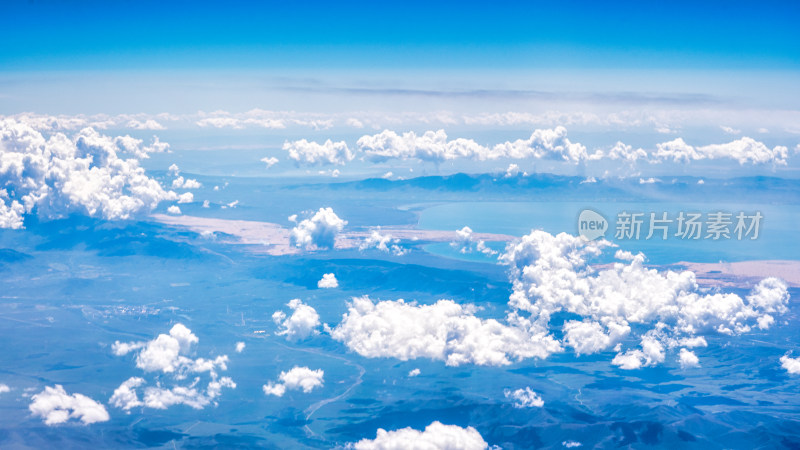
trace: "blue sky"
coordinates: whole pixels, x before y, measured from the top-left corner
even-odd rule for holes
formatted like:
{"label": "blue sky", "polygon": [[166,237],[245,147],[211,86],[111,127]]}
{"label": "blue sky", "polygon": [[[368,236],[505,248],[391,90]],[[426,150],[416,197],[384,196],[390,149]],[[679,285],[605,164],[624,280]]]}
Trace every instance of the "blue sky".
{"label": "blue sky", "polygon": [[800,10],[797,2],[620,2],[615,4],[588,2],[442,2],[399,2],[388,4],[373,2],[278,2],[272,3],[228,2],[88,2],[18,1],[4,6],[5,12],[0,19],[5,38],[0,41],[0,65],[8,70],[203,68],[241,67],[262,68],[295,67],[383,68],[388,67],[503,67],[516,68],[572,67],[796,69],[800,66],[800,32],[796,25]]}

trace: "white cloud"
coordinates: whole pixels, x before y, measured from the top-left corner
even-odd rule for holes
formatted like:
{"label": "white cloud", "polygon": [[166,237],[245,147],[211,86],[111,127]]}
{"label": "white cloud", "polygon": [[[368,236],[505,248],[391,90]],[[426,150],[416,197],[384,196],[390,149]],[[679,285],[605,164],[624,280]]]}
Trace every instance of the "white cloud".
{"label": "white cloud", "polygon": [[624,369],[633,369],[662,363],[668,350],[681,346],[686,347],[705,345],[704,333],[737,334],[750,332],[753,326],[763,328],[770,327],[772,315],[786,313],[789,295],[785,284],[776,278],[763,279],[744,299],[733,293],[705,293],[697,286],[694,272],[657,271],[643,266],[645,255],[623,255],[626,263],[618,262],[599,270],[591,267],[587,261],[612,244],[605,241],[590,241],[563,233],[554,236],[542,231],[533,231],[519,241],[509,245],[500,260],[509,265],[513,289],[509,304],[513,309],[530,312],[532,322],[549,329],[550,317],[557,312],[563,311],[581,316],[581,320],[569,320],[563,324],[564,344],[574,349],[578,355],[604,351],[620,343],[625,337],[637,334],[632,331],[634,323],[639,331],[640,348],[618,353],[612,362]]}
{"label": "white cloud", "polygon": [[178,197],[178,204],[183,204],[190,203],[194,201],[194,197],[193,193],[189,192],[185,192],[187,193],[180,194]]}
{"label": "white cloud", "polygon": [[[176,193],[165,191],[157,181],[148,177],[136,158],[145,157],[150,150],[142,145],[142,141],[126,136],[114,138],[102,135],[91,128],[85,128],[70,137],[60,133],[53,134],[47,138],[26,123],[10,119],[0,119],[0,176],[4,181],[5,198],[0,198],[0,226],[7,228],[22,228],[24,215],[36,211],[39,215],[50,218],[59,218],[74,212],[110,220],[130,218],[140,213],[152,210],[162,201],[177,199]],[[133,158],[123,159],[119,154],[130,154]]]}
{"label": "white cloud", "polygon": [[408,372],[408,377],[415,377],[420,375],[421,373],[420,369],[418,368],[416,368]]}
{"label": "white cloud", "polygon": [[562,441],[562,446],[566,448],[574,448],[581,447],[583,444],[579,442],[572,440]]}
{"label": "white cloud", "polygon": [[[176,324],[170,329],[169,334],[159,334],[154,340],[126,343],[117,341],[111,346],[114,355],[123,356],[136,351],[135,365],[149,375],[156,385],[146,387],[141,401],[136,390],[149,382],[144,377],[131,377],[120,385],[114,392],[108,403],[127,411],[133,408],[142,406],[147,408],[164,409],[176,404],[183,404],[196,409],[201,409],[210,404],[221,394],[222,388],[235,388],[236,385],[230,377],[219,377],[217,370],[227,370],[228,355],[221,355],[212,359],[200,358],[194,359],[186,356],[200,340],[188,328],[181,324]],[[207,374],[209,380],[204,389],[200,386],[202,374]],[[174,384],[186,379],[190,373],[194,377],[188,385]],[[162,385],[168,381],[174,385],[170,388]],[[169,376],[170,380],[163,380],[162,375]]]}
{"label": "white cloud", "polygon": [[309,218],[303,220],[294,227],[290,232],[290,240],[293,245],[307,250],[312,249],[333,248],[335,244],[335,239],[338,233],[342,231],[347,222],[338,217],[330,207],[325,208],[321,208]]}
{"label": "white cloud", "polygon": [[460,253],[465,254],[475,251],[482,253],[489,256],[495,255],[499,252],[493,250],[487,246],[483,240],[475,240],[474,238],[472,228],[465,226],[461,229],[456,231],[457,240],[450,243],[451,247],[458,249]]}
{"label": "white cloud", "polygon": [[178,165],[174,163],[169,166],[168,171],[169,174],[174,176],[178,176],[180,174],[180,170]]}
{"label": "white cloud", "polygon": [[539,395],[528,387],[512,391],[508,389],[504,390],[505,397],[513,400],[515,408],[543,407],[544,402]]}
{"label": "white cloud", "polygon": [[319,280],[317,284],[318,288],[335,288],[339,287],[338,281],[333,273],[327,273],[323,275],[322,279]]}
{"label": "white cloud", "polygon": [[0,384],[0,394],[7,393],[11,390],[9,386],[5,384],[1,383]]}
{"label": "white cloud", "polygon": [[303,139],[291,142],[288,141],[284,143],[283,150],[287,151],[289,158],[293,160],[298,165],[343,165],[352,160],[354,156],[344,141],[336,142],[332,142],[330,139],[321,144]]}
{"label": "white cloud", "polygon": [[470,363],[480,365],[505,365],[517,360],[533,357],[543,358],[560,348],[558,342],[530,323],[518,316],[510,314],[505,324],[493,319],[483,320],[474,315],[475,307],[470,305],[460,305],[451,300],[441,300],[431,305],[418,305],[401,300],[373,302],[367,296],[352,299],[340,324],[329,332],[333,338],[346,344],[349,349],[369,358],[391,357],[403,360],[426,358],[445,361],[446,365],[455,366]]}
{"label": "white cloud", "polygon": [[208,117],[196,121],[196,125],[203,127],[226,128],[241,129],[245,127],[242,124],[238,119],[230,117]]}
{"label": "white cloud", "polygon": [[266,168],[270,168],[279,162],[279,160],[275,157],[265,157],[259,160],[263,162],[266,164]]}
{"label": "white cloud", "polygon": [[32,401],[28,408],[33,415],[42,418],[46,425],[54,425],[64,423],[72,419],[77,419],[86,425],[98,422],[104,422],[109,420],[109,414],[103,405],[81,394],[68,395],[60,384],[53,387],[47,387],[41,392],[32,396]]}
{"label": "white cloud", "polygon": [[777,146],[771,149],[764,144],[749,137],[743,137],[734,141],[723,144],[715,144],[697,147],[693,147],[680,138],[668,142],[657,144],[657,148],[652,157],[654,162],[667,161],[682,163],[707,159],[711,160],[726,159],[736,160],[741,166],[747,163],[754,164],[764,164],[771,163],[781,165],[787,165],[788,148],[784,146]]}
{"label": "white cloud", "polygon": [[370,249],[376,249],[383,252],[390,253],[397,256],[401,256],[408,253],[408,249],[405,249],[399,245],[400,240],[392,237],[391,234],[380,234],[380,227],[377,228],[370,231],[370,235],[365,238],[359,245],[359,250],[364,251]]}
{"label": "white cloud", "polygon": [[139,399],[135,389],[145,383],[145,379],[138,377],[131,377],[120,385],[114,392],[109,401],[110,405],[127,411],[136,407],[142,406],[143,404]]}
{"label": "white cloud", "polygon": [[305,393],[309,393],[314,389],[323,386],[324,380],[324,373],[322,369],[312,370],[307,367],[296,366],[287,372],[283,371],[280,373],[278,382],[271,382],[261,387],[266,395],[274,395],[280,397],[288,390],[301,390]]}
{"label": "white cloud", "polygon": [[245,342],[237,342],[235,347],[235,351],[238,353],[242,353],[245,348],[246,345]]}
{"label": "white cloud", "polygon": [[741,133],[741,130],[737,129],[727,126],[720,126],[720,129],[726,133],[729,134],[733,135],[737,135]]}
{"label": "white cloud", "polygon": [[141,130],[162,130],[166,129],[163,125],[156,121],[152,119],[147,119],[143,121],[134,119],[133,119],[128,122],[126,126],[130,128]]}
{"label": "white cloud", "polygon": [[415,430],[409,427],[397,430],[389,431],[378,429],[375,439],[363,439],[357,442],[348,444],[346,448],[357,450],[392,450],[397,449],[432,450],[436,449],[447,450],[480,450],[488,448],[488,445],[477,430],[472,427],[463,428],[455,425],[446,425],[436,421],[426,427],[424,431]]}
{"label": "white cloud", "polygon": [[167,212],[170,214],[175,215],[181,215],[182,213],[181,208],[175,205],[172,205],[167,208]]}
{"label": "white cloud", "polygon": [[781,365],[788,373],[793,374],[800,374],[800,358],[792,358],[787,355],[785,355],[780,358]]}
{"label": "white cloud", "polygon": [[287,339],[294,340],[304,339],[318,332],[317,328],[320,324],[319,316],[314,308],[305,304],[299,299],[293,299],[286,305],[293,310],[292,314],[288,317],[281,311],[276,311],[272,316],[273,320],[280,328],[276,335],[285,335]]}
{"label": "white cloud", "polygon": [[684,348],[681,348],[679,354],[679,362],[682,368],[686,368],[699,367],[699,358],[695,354],[695,353]]}
{"label": "white cloud", "polygon": [[196,179],[185,179],[181,176],[179,176],[173,180],[172,185],[172,189],[197,189],[203,186],[199,183]]}

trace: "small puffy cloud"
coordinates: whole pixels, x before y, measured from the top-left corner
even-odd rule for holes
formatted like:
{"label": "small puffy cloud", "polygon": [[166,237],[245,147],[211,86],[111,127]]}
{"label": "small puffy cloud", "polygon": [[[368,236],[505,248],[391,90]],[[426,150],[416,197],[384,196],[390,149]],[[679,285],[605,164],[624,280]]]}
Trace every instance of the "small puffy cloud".
{"label": "small puffy cloud", "polygon": [[279,162],[279,160],[275,157],[265,157],[261,159],[260,160],[260,161],[265,163],[266,164],[266,168],[270,168]]}
{"label": "small puffy cloud", "polygon": [[539,395],[528,387],[512,391],[508,389],[504,390],[505,397],[514,401],[514,407],[519,408],[542,407],[544,402]]}
{"label": "small puffy cloud", "polygon": [[318,288],[336,288],[339,286],[338,281],[333,273],[327,273],[323,275],[322,279],[319,280],[317,284]]}
{"label": "small puffy cloud", "polygon": [[235,347],[235,351],[238,353],[242,353],[245,348],[246,345],[245,342],[237,342]]}
{"label": "small puffy cloud", "polygon": [[787,355],[785,355],[780,358],[781,366],[790,374],[800,374],[800,358],[792,358]]}
{"label": "small puffy cloud", "polygon": [[691,351],[681,347],[679,354],[679,362],[682,368],[686,368],[699,367],[699,360],[695,353]]}
{"label": "small puffy cloud", "polygon": [[435,420],[422,431],[415,430],[409,427],[397,430],[389,431],[379,428],[375,439],[363,439],[357,442],[348,444],[346,448],[356,450],[432,449],[482,450],[488,448],[488,445],[477,430],[472,427],[463,428],[455,425],[446,425]]}
{"label": "small puffy cloud", "polygon": [[333,248],[335,244],[335,238],[343,229],[347,222],[336,215],[331,207],[321,208],[310,217],[299,222],[290,232],[290,240],[293,245],[307,250],[312,249]]}
{"label": "small puffy cloud", "polygon": [[733,127],[725,126],[720,126],[720,129],[724,132],[728,134],[735,135],[741,134],[741,130],[732,128]]}
{"label": "small puffy cloud", "polygon": [[284,335],[291,340],[301,340],[319,332],[317,329],[320,325],[319,315],[313,307],[305,304],[299,299],[293,299],[287,305],[293,311],[291,315],[287,317],[285,313],[281,311],[276,311],[272,316],[273,321],[281,328],[276,335]]}
{"label": "small puffy cloud", "polygon": [[566,441],[562,441],[562,446],[566,448],[574,448],[581,447],[583,444],[579,442],[572,440],[568,440]]}
{"label": "small puffy cloud", "polygon": [[483,240],[475,240],[474,238],[472,228],[465,226],[461,229],[456,231],[456,240],[450,243],[451,247],[458,249],[460,253],[465,254],[475,251],[482,253],[489,256],[495,255],[499,252],[493,250],[487,246]]}
{"label": "small puffy cloud", "polygon": [[324,373],[322,369],[312,370],[307,367],[296,366],[287,372],[283,371],[280,373],[278,382],[271,382],[261,387],[266,395],[274,395],[280,397],[288,390],[301,390],[305,393],[309,393],[314,389],[323,386],[324,380]]}
{"label": "small puffy cloud", "polygon": [[363,122],[355,118],[348,118],[345,123],[349,126],[356,128],[363,128],[364,126]]}
{"label": "small puffy cloud", "polygon": [[197,189],[203,186],[195,179],[185,179],[181,176],[179,176],[173,180],[172,185],[172,189]]}
{"label": "small puffy cloud", "polygon": [[120,385],[114,392],[112,396],[109,400],[110,405],[127,411],[133,408],[138,407],[144,404],[140,401],[136,392],[136,388],[144,384],[145,380],[139,377],[131,377]]}
{"label": "small puffy cloud", "polygon": [[179,166],[178,166],[174,163],[170,165],[168,169],[168,173],[171,175],[176,176],[180,174],[180,171]]}
{"label": "small puffy cloud", "polygon": [[167,212],[170,214],[175,215],[181,215],[182,213],[181,208],[175,205],[172,205],[167,208]]}
{"label": "small puffy cloud", "polygon": [[8,393],[11,390],[9,386],[5,384],[1,383],[0,384],[0,394]]}
{"label": "small puffy cloud", "polygon": [[185,192],[187,193],[180,194],[178,198],[178,204],[183,204],[190,203],[194,201],[194,197],[193,193],[189,192]]}
{"label": "small puffy cloud", "polygon": [[174,405],[185,405],[195,409],[202,409],[212,403],[216,397],[220,396],[222,387],[231,388],[236,388],[236,385],[230,377],[222,377],[218,379],[214,379],[208,384],[205,392],[193,385],[189,386],[176,386],[169,389],[158,387],[149,387],[145,389],[144,398],[143,402],[146,407],[156,409],[166,409]]}
{"label": "small puffy cloud", "polygon": [[336,142],[329,140],[321,144],[303,139],[292,142],[285,142],[283,146],[283,150],[287,151],[289,158],[293,160],[298,165],[343,165],[352,160],[354,156],[344,141]]}
{"label": "small puffy cloud", "polygon": [[370,249],[375,249],[384,252],[393,254],[397,256],[401,256],[407,253],[409,249],[405,249],[399,245],[400,241],[401,240],[393,238],[390,234],[380,234],[380,228],[372,229],[369,235],[359,244],[359,250],[364,251]]}
{"label": "small puffy cloud", "polygon": [[143,121],[135,119],[132,119],[125,125],[129,128],[140,130],[162,130],[166,129],[163,125],[156,121],[152,119],[147,119]]}
{"label": "small puffy cloud", "polygon": [[415,377],[420,375],[421,373],[420,369],[418,368],[416,368],[408,372],[408,377]]}
{"label": "small puffy cloud", "polygon": [[426,358],[443,361],[451,367],[470,363],[478,365],[507,365],[513,361],[533,357],[543,358],[561,348],[558,342],[531,323],[516,315],[509,315],[506,325],[494,319],[485,320],[474,316],[475,307],[470,305],[460,305],[451,300],[441,300],[431,305],[418,305],[401,300],[374,302],[366,296],[352,299],[340,324],[330,331],[331,336],[362,356],[372,358],[391,357],[403,360]]}
{"label": "small puffy cloud", "polygon": [[64,423],[72,419],[76,419],[86,425],[98,422],[104,422],[109,420],[109,414],[103,405],[81,394],[68,394],[60,384],[53,387],[47,387],[41,392],[32,396],[32,401],[28,408],[33,415],[42,418],[46,425],[54,425]]}

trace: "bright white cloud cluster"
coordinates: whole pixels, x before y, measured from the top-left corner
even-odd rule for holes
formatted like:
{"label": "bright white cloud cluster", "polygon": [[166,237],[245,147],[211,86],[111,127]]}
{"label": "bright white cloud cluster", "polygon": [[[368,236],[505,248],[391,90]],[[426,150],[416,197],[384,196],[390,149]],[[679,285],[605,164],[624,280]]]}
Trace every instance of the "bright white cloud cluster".
{"label": "bright white cloud cluster", "polygon": [[515,408],[543,407],[544,402],[539,395],[528,387],[523,389],[511,390],[507,389],[503,391],[506,398],[513,400],[513,404]]}
{"label": "bright white cloud cluster", "polygon": [[379,227],[370,231],[370,235],[365,238],[359,245],[359,250],[364,251],[370,249],[376,249],[383,252],[390,253],[397,256],[401,256],[407,253],[409,251],[400,246],[400,240],[392,237],[391,234],[380,234],[380,229]]}
{"label": "bright white cloud cluster", "polygon": [[314,389],[323,386],[324,380],[324,371],[320,369],[316,370],[312,370],[307,367],[296,366],[287,372],[283,371],[280,373],[278,382],[270,382],[262,387],[263,392],[267,395],[273,395],[282,397],[287,390],[301,390],[305,393],[309,393]]}
{"label": "bright white cloud cluster", "polygon": [[[628,336],[639,336],[640,348],[618,353],[612,362],[625,370],[658,364],[664,361],[666,350],[679,347],[684,349],[707,345],[701,334],[708,333],[737,334],[749,332],[753,327],[766,330],[774,321],[774,315],[787,312],[788,294],[786,284],[775,278],[763,279],[744,300],[736,294],[700,292],[693,272],[658,271],[644,267],[644,255],[640,254],[602,270],[595,270],[587,263],[588,259],[599,254],[609,243],[605,241],[590,241],[563,233],[554,236],[542,231],[535,231],[509,246],[500,259],[509,265],[513,287],[510,303],[511,308],[530,313],[532,321],[546,328],[553,314],[563,311],[581,316],[581,320],[568,320],[563,324],[564,344],[574,349],[577,354],[589,354],[606,350],[618,344]],[[685,366],[696,365],[693,353],[682,352],[681,363]],[[637,335],[631,326],[646,330]]]}
{"label": "bright white cloud cluster", "polygon": [[[140,212],[152,210],[162,201],[177,199],[177,194],[164,190],[157,181],[148,177],[136,158],[144,157],[151,149],[142,145],[142,141],[126,136],[112,138],[100,134],[92,128],[84,128],[71,137],[58,132],[47,138],[26,123],[5,119],[0,121],[0,179],[4,187],[0,192],[0,228],[22,228],[24,215],[34,211],[48,218],[62,217],[73,212],[109,219],[128,219]],[[132,156],[126,160],[119,156],[125,154]]]}
{"label": "bright white cloud cluster", "polygon": [[294,340],[304,339],[319,332],[317,328],[320,326],[319,315],[313,307],[305,304],[299,299],[293,299],[287,305],[294,312],[288,317],[283,311],[276,311],[272,316],[273,321],[281,328],[277,333],[279,335],[285,335],[287,339]]}
{"label": "bright white cloud cluster", "polygon": [[793,374],[800,374],[800,358],[792,358],[787,355],[785,355],[780,358],[781,365],[788,373]]}
{"label": "bright white cloud cluster", "polygon": [[494,319],[483,320],[474,315],[476,308],[470,305],[460,305],[451,300],[441,300],[431,305],[419,305],[401,300],[374,302],[365,296],[352,299],[340,324],[329,331],[333,339],[343,342],[352,350],[365,357],[392,357],[402,360],[425,358],[445,361],[446,365],[457,366],[470,363],[480,365],[505,365],[517,360],[533,357],[543,358],[561,348],[558,342],[543,331],[515,314],[509,314],[506,325]]}
{"label": "bright white cloud cluster", "polygon": [[317,284],[318,288],[325,288],[329,289],[332,288],[336,288],[339,286],[338,281],[333,273],[327,273],[322,275],[324,276],[319,280]]}
{"label": "bright white cloud cluster", "polygon": [[298,165],[343,165],[352,160],[354,156],[344,141],[336,142],[329,140],[321,144],[303,139],[297,141],[289,142],[285,142],[283,146],[283,150],[287,151],[290,159],[294,161]]}
{"label": "bright white cloud cluster", "polygon": [[[115,355],[122,356],[136,351],[136,366],[146,372],[156,374],[155,386],[147,386],[141,401],[136,390],[148,382],[142,377],[131,377],[120,385],[114,392],[109,401],[111,405],[126,411],[141,406],[157,409],[164,409],[177,404],[183,404],[196,409],[201,409],[210,404],[221,394],[222,388],[235,388],[236,385],[230,377],[219,377],[217,370],[227,370],[228,355],[220,355],[213,359],[199,358],[193,359],[185,355],[191,352],[192,347],[200,341],[188,328],[181,324],[176,324],[170,329],[169,334],[161,334],[151,341],[125,342],[116,341],[111,348]],[[168,375],[175,381],[185,380],[191,373],[194,377],[188,385],[176,385],[170,388],[163,387],[161,381],[158,377],[159,373]],[[210,381],[202,389],[200,374],[208,374]]]}
{"label": "bright white cloud cluster", "polygon": [[743,165],[747,163],[754,164],[763,164],[772,163],[780,165],[787,165],[788,148],[784,146],[777,146],[771,149],[763,143],[748,137],[743,137],[734,141],[723,144],[715,144],[695,147],[688,144],[680,138],[657,145],[657,149],[652,156],[656,162],[665,161],[684,163],[692,161],[708,159],[709,160],[732,159]]}
{"label": "bright white cloud cluster", "polygon": [[475,251],[482,253],[489,256],[496,255],[498,252],[488,247],[483,240],[474,240],[473,231],[469,226],[465,226],[461,229],[456,231],[457,239],[449,244],[463,254],[471,253]]}
{"label": "bright white cloud cluster", "polygon": [[472,427],[463,428],[455,425],[446,425],[436,421],[429,425],[422,431],[415,430],[409,427],[397,430],[389,431],[379,428],[375,439],[364,439],[354,443],[348,444],[346,448],[357,450],[388,450],[403,449],[426,450],[482,450],[488,448],[488,445],[477,430]]}
{"label": "bright white cloud cluster", "polygon": [[42,418],[46,425],[54,425],[64,423],[72,419],[76,419],[86,425],[98,422],[104,422],[109,420],[109,414],[103,405],[82,394],[68,394],[60,384],[53,387],[46,386],[43,391],[32,396],[32,401],[29,405],[29,409],[33,415]]}
{"label": "bright white cloud cluster", "polygon": [[419,136],[413,132],[407,132],[400,135],[390,130],[385,130],[379,134],[362,136],[357,142],[358,149],[365,153],[366,158],[373,161],[385,161],[391,159],[416,159],[437,162],[459,159],[485,160],[502,158],[521,159],[553,159],[577,162],[587,158],[586,148],[580,144],[571,142],[566,138],[567,130],[560,126],[553,129],[536,129],[529,138],[503,142],[492,147],[484,146],[470,139],[459,138],[449,141],[444,130],[429,131]]}
{"label": "bright white cloud cluster", "polygon": [[[299,222],[290,232],[290,240],[293,245],[307,250],[329,248],[334,248],[336,237],[343,229],[347,222],[336,215],[331,207],[321,208],[310,217]],[[296,221],[296,216],[292,216],[291,220]]]}

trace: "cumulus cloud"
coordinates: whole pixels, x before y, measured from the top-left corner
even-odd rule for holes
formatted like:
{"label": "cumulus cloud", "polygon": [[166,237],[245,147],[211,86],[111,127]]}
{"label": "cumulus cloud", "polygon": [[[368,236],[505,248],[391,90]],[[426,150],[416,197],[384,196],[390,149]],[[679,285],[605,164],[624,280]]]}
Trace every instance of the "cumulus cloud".
{"label": "cumulus cloud", "polygon": [[162,130],[166,129],[163,125],[156,121],[152,119],[140,120],[132,119],[125,125],[129,128],[141,130]]}
{"label": "cumulus cloud", "polygon": [[397,430],[389,431],[379,428],[375,439],[363,439],[357,442],[348,444],[346,448],[357,450],[379,450],[410,449],[421,450],[425,449],[480,450],[488,448],[488,445],[477,430],[472,427],[463,428],[455,425],[445,425],[438,421],[434,421],[422,431],[415,430],[409,427]]}
{"label": "cumulus cloud", "polygon": [[262,387],[263,392],[267,395],[273,395],[282,397],[287,390],[301,390],[305,393],[309,393],[314,389],[323,386],[324,380],[324,371],[320,369],[316,370],[312,370],[307,367],[296,366],[287,372],[283,371],[279,374],[278,382],[270,382]]}
{"label": "cumulus cloud", "polygon": [[409,371],[408,376],[411,377],[415,377],[421,374],[421,372],[419,368],[412,369],[414,370]]}
{"label": "cumulus cloud", "polygon": [[754,164],[765,164],[770,163],[781,165],[787,165],[788,148],[784,146],[776,146],[771,149],[763,143],[748,137],[743,137],[734,141],[723,144],[717,144],[695,147],[688,144],[680,138],[668,142],[657,144],[657,148],[652,156],[656,162],[665,161],[684,163],[699,160],[706,160],[731,159],[737,161],[741,166],[747,163]]}
{"label": "cumulus cloud", "polygon": [[[589,354],[607,350],[621,343],[628,336],[639,337],[639,348],[618,352],[612,363],[624,369],[633,369],[662,363],[668,350],[680,347],[691,347],[705,345],[702,334],[713,333],[732,335],[746,333],[757,327],[765,330],[773,323],[773,315],[786,313],[789,295],[785,283],[775,278],[763,279],[744,299],[733,293],[705,293],[698,288],[694,272],[657,271],[644,266],[644,255],[620,255],[625,262],[618,262],[602,270],[593,269],[586,261],[601,254],[604,249],[612,245],[606,241],[590,241],[563,233],[556,236],[537,230],[508,246],[501,260],[509,266],[513,289],[509,304],[513,309],[529,313],[533,322],[544,328],[549,328],[551,315],[564,311],[581,317],[566,321],[562,325],[563,343],[579,354]],[[684,351],[684,361],[691,362],[691,356]],[[634,333],[632,324],[641,332]]]}
{"label": "cumulus cloud", "polygon": [[327,273],[323,275],[322,279],[319,280],[317,284],[318,288],[336,288],[339,286],[338,281],[333,273]]}
{"label": "cumulus cloud", "polygon": [[181,208],[175,205],[172,205],[167,208],[167,212],[170,214],[175,215],[181,215],[182,213]]}
{"label": "cumulus cloud", "polygon": [[508,316],[505,324],[493,319],[484,320],[474,315],[476,308],[471,305],[460,305],[451,300],[441,300],[431,305],[419,305],[401,300],[374,302],[366,296],[352,299],[340,324],[329,331],[334,340],[343,342],[349,349],[369,358],[392,357],[402,360],[425,358],[444,361],[449,367],[470,363],[480,365],[506,365],[515,360],[533,357],[543,358],[561,348],[558,342],[533,324],[514,314]]}
{"label": "cumulus cloud", "polygon": [[266,164],[266,168],[270,168],[279,162],[279,160],[275,157],[265,157],[261,159],[260,160],[260,161],[265,163]]}
{"label": "cumulus cloud", "polygon": [[203,186],[195,179],[185,179],[181,176],[179,176],[173,180],[172,185],[172,189],[197,189]]}
{"label": "cumulus cloud", "polygon": [[470,139],[460,138],[449,140],[444,130],[428,131],[419,136],[413,132],[407,132],[400,135],[390,130],[385,130],[379,134],[362,136],[357,142],[357,146],[365,155],[367,159],[378,162],[393,159],[418,159],[424,161],[440,162],[462,158],[480,160],[504,158],[519,159],[546,159],[563,160],[575,163],[588,158],[586,148],[581,144],[571,142],[566,136],[567,130],[560,126],[552,129],[536,129],[529,138],[503,142],[492,147],[484,146]]}
{"label": "cumulus cloud", "polygon": [[[47,137],[26,123],[10,119],[0,119],[0,179],[4,184],[0,201],[0,226],[7,228],[22,228],[24,215],[35,211],[41,216],[52,218],[63,217],[73,212],[110,220],[130,218],[140,213],[152,210],[162,201],[177,199],[177,194],[164,190],[158,182],[146,175],[137,158],[145,157],[153,148],[143,147],[142,141],[129,136],[107,137],[90,128],[85,128],[70,137],[60,132]],[[154,145],[160,149],[165,144],[155,141]]]}
{"label": "cumulus cloud", "polygon": [[542,407],[544,402],[539,395],[528,387],[512,391],[508,389],[504,390],[505,397],[514,401],[514,407],[519,408]]}
{"label": "cumulus cloud", "polygon": [[392,237],[391,234],[380,234],[380,229],[379,227],[370,231],[370,235],[365,238],[359,245],[359,250],[364,251],[369,249],[373,249],[399,256],[406,254],[409,251],[400,246],[400,240]]}
{"label": "cumulus cloud", "polygon": [[178,202],[176,203],[181,204],[190,203],[194,201],[194,197],[193,193],[189,192],[185,192],[187,193],[180,194],[178,197]]}
{"label": "cumulus cloud", "polygon": [[1,383],[0,384],[0,394],[7,393],[11,390],[9,386],[5,384]]}
{"label": "cumulus cloud", "polygon": [[354,156],[344,141],[334,142],[329,139],[322,144],[311,142],[304,139],[291,142],[288,141],[284,143],[283,150],[287,151],[289,158],[295,161],[295,165],[343,165],[352,160]]}
{"label": "cumulus cloud", "polygon": [[53,387],[46,386],[43,391],[32,396],[32,401],[28,408],[33,415],[42,418],[46,425],[54,425],[64,423],[72,419],[76,419],[86,425],[98,422],[104,422],[109,420],[109,414],[103,405],[82,394],[68,394],[60,384]]}
{"label": "cumulus cloud", "polygon": [[[191,358],[187,356],[200,340],[188,328],[181,324],[176,324],[170,329],[169,334],[160,334],[154,339],[149,341],[127,342],[116,341],[112,346],[112,352],[119,357],[136,352],[135,362],[137,367],[149,375],[154,374],[152,381],[156,385],[144,387],[143,398],[140,400],[137,390],[149,382],[143,377],[132,377],[122,383],[114,392],[109,402],[112,406],[128,411],[136,407],[164,409],[181,403],[195,409],[201,409],[210,404],[221,394],[222,388],[235,388],[236,385],[230,377],[219,377],[218,371],[227,370],[228,355],[221,355],[212,359],[200,358]],[[209,380],[204,389],[201,385],[201,377],[204,373]],[[188,385],[174,383],[186,380],[189,375],[194,376]],[[165,387],[161,381],[175,384],[171,387]],[[162,375],[169,376],[167,380],[162,379]]]}
{"label": "cumulus cloud", "polygon": [[699,359],[693,351],[688,350],[685,348],[681,348],[679,354],[679,362],[682,368],[686,368],[699,367]]}
{"label": "cumulus cloud", "polygon": [[482,253],[489,256],[496,255],[498,252],[486,246],[485,242],[482,240],[475,240],[474,238],[472,228],[465,226],[461,229],[456,231],[457,239],[449,244],[450,246],[456,249],[463,254],[471,253],[475,251]]}
{"label": "cumulus cloud", "polygon": [[245,348],[246,345],[245,342],[237,342],[235,347],[235,351],[238,353],[242,353]]}
{"label": "cumulus cloud", "polygon": [[792,358],[787,355],[785,355],[780,358],[781,366],[790,374],[800,374],[800,358]]}
{"label": "cumulus cloud", "polygon": [[272,319],[280,328],[276,335],[285,335],[287,339],[294,340],[304,339],[319,332],[317,328],[320,324],[319,315],[313,307],[305,304],[299,299],[293,299],[287,305],[293,312],[289,317],[282,311],[277,311],[272,315]]}
{"label": "cumulus cloud", "polygon": [[333,248],[335,244],[335,238],[343,229],[347,222],[336,215],[331,207],[321,208],[310,217],[299,222],[290,232],[290,240],[293,245],[308,250],[314,249]]}

